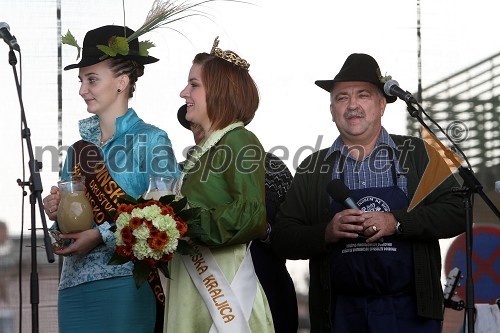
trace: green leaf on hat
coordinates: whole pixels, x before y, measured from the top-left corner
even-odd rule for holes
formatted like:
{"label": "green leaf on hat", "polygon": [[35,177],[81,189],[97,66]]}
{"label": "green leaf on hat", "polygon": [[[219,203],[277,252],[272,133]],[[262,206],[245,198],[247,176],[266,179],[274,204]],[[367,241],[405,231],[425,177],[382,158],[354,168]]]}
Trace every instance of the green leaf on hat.
{"label": "green leaf on hat", "polygon": [[81,48],[78,44],[75,38],[69,30],[68,30],[66,34],[62,36],[61,35],[61,40],[62,44],[66,44],[71,46],[75,46],[77,48],[78,52],[76,60],[77,58],[77,61],[80,57]]}
{"label": "green leaf on hat", "polygon": [[123,37],[114,36],[110,38],[109,42],[109,46],[115,50],[119,54],[124,55],[128,55],[129,53],[129,45],[127,39],[128,38]]}
{"label": "green leaf on hat", "polygon": [[388,75],[383,76],[381,73],[380,68],[377,68],[376,72],[379,79],[382,84],[383,82],[383,84],[392,79],[392,76]]}
{"label": "green leaf on hat", "polygon": [[148,40],[144,41],[139,42],[139,55],[142,56],[148,56],[149,54],[148,49],[156,46],[155,45],[153,42],[152,42]]}
{"label": "green leaf on hat", "polygon": [[96,47],[104,53],[109,56],[114,57],[118,54],[123,55],[128,55],[129,51],[129,45],[127,40],[125,37],[113,36],[109,39],[108,44],[108,46],[104,45],[97,45]]}
{"label": "green leaf on hat", "polygon": [[108,46],[102,45],[96,45],[97,48],[107,55],[113,57],[117,55],[117,51],[114,49]]}

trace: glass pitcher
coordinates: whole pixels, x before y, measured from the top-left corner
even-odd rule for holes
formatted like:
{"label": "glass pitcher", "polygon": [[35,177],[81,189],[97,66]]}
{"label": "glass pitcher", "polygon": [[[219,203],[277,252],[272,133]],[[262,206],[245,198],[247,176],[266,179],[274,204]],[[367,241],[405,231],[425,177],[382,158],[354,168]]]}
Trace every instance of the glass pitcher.
{"label": "glass pitcher", "polygon": [[166,195],[170,195],[174,194],[174,188],[176,179],[174,177],[160,176],[149,176],[149,183],[148,188],[143,195],[143,199],[152,199],[157,200],[161,197]]}
{"label": "glass pitcher", "polygon": [[58,207],[57,216],[57,221],[59,228],[62,233],[70,233],[83,231],[92,228],[93,220],[92,208],[85,195],[85,176],[73,176],[69,181],[59,181],[58,184],[61,194],[61,200]]}

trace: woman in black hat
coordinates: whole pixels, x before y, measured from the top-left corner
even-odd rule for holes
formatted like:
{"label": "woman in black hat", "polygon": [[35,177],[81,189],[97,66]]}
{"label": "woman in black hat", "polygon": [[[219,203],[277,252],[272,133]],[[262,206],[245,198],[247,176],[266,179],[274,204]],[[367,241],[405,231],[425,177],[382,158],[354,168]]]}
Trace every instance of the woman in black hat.
{"label": "woman in black hat", "polygon": [[[61,238],[72,241],[69,245],[56,249],[54,253],[65,256],[59,287],[58,306],[59,332],[154,332],[155,320],[157,329],[162,329],[163,312],[156,316],[155,301],[158,309],[162,310],[163,292],[152,292],[162,289],[157,277],[150,282],[151,288],[146,282],[137,289],[132,274],[132,262],[122,265],[107,265],[115,249],[115,239],[112,228],[113,212],[117,207],[117,198],[126,194],[136,198],[145,193],[148,187],[149,175],[178,177],[178,168],[167,133],[160,129],[141,120],[133,109],[128,107],[128,100],[134,94],[137,79],[144,74],[144,65],[156,62],[156,58],[146,55],[137,38],[128,39],[135,31],[122,26],[107,25],[87,32],[84,40],[82,58],[79,63],[66,66],[65,70],[78,68],[81,84],[79,93],[87,105],[87,111],[94,115],[79,122],[82,140],[73,144],[69,150],[62,175],[63,180],[75,175],[85,175],[86,195],[93,207],[94,225],[92,229],[70,234],[62,234]],[[58,187],[51,187],[51,194],[44,199],[45,210],[50,219],[56,220],[60,193]],[[63,40],[72,37],[69,33]]]}

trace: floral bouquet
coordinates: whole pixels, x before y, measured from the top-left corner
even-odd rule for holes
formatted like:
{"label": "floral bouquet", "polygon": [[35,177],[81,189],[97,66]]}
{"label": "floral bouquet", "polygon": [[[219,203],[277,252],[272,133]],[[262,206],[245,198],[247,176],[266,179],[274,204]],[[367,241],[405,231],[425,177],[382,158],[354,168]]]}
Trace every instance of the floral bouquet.
{"label": "floral bouquet", "polygon": [[112,265],[119,265],[130,261],[134,262],[133,274],[137,288],[141,286],[153,269],[158,269],[169,279],[168,263],[173,257],[174,253],[189,254],[194,253],[188,239],[202,229],[193,222],[199,215],[199,208],[186,209],[187,201],[185,197],[177,200],[175,195],[162,196],[159,200],[147,200],[141,197],[136,200],[128,196],[121,199],[115,217],[116,228],[114,232],[116,240],[116,250],[108,263]]}

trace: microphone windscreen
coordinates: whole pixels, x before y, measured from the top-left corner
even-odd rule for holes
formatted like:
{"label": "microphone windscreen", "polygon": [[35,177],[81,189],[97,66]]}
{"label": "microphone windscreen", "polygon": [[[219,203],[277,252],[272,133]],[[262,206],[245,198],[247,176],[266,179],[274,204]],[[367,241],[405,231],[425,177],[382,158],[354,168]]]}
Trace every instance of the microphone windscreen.
{"label": "microphone windscreen", "polygon": [[329,195],[338,203],[343,204],[345,200],[349,198],[350,196],[350,192],[349,188],[345,185],[343,181],[339,179],[334,179],[328,183],[326,189]]}
{"label": "microphone windscreen", "polygon": [[384,92],[385,94],[390,96],[394,96],[394,95],[391,90],[391,89],[394,85],[399,87],[399,83],[395,80],[389,80],[385,82],[384,87]]}

